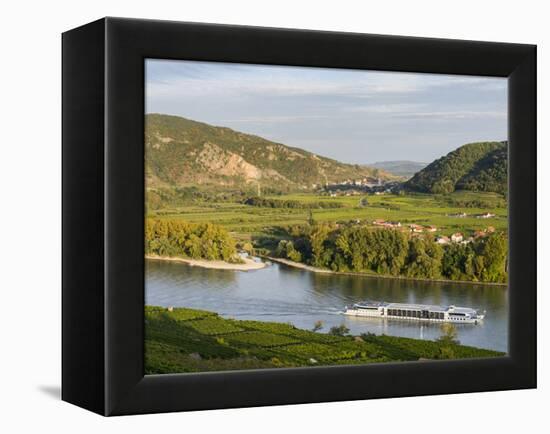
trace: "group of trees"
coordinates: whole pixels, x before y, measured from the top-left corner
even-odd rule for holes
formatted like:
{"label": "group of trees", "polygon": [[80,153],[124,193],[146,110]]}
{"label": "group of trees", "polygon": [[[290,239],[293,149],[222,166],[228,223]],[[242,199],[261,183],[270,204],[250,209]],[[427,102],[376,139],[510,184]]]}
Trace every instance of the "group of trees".
{"label": "group of trees", "polygon": [[433,279],[443,278],[457,280],[492,282],[506,282],[507,240],[503,233],[496,233],[467,244],[452,244],[445,246],[436,243],[432,236],[416,237],[399,231],[374,229],[363,226],[349,226],[341,228],[325,223],[313,223],[315,224],[289,228],[288,234],[291,239],[279,241],[275,255],[297,262],[303,262],[316,267],[331,269],[335,271],[370,272],[386,275]]}
{"label": "group of trees", "polygon": [[[248,197],[255,193],[252,186],[247,189],[241,188],[237,189],[217,186],[209,186],[200,188],[196,186],[165,186],[161,187],[148,188],[146,192],[146,205],[147,211],[153,212],[168,208],[173,212],[175,208],[192,204],[198,204],[209,203],[213,204],[226,203],[238,203],[242,202]],[[263,190],[269,194],[271,191],[267,188]]]}
{"label": "group of trees", "polygon": [[191,223],[180,220],[168,219],[156,219],[150,218],[146,220],[145,241],[145,247],[146,253],[162,256],[179,256],[197,259],[233,261],[237,260],[236,242],[223,227],[210,223]]}
{"label": "group of trees", "polygon": [[445,252],[442,259],[442,275],[453,280],[469,280],[487,282],[496,282],[503,283],[507,281],[507,258],[508,252],[506,236],[502,233],[496,233],[487,237],[466,245],[460,244],[451,244],[445,248]]}
{"label": "group of trees", "polygon": [[457,189],[476,191],[492,191],[504,194],[507,192],[507,179],[508,173],[507,156],[507,146],[504,145],[487,154],[483,159],[478,161],[473,170],[461,179],[457,184]]}
{"label": "group of trees", "polygon": [[507,208],[507,203],[506,194],[501,196],[497,195],[490,197],[477,197],[473,198],[469,197],[462,197],[450,194],[441,196],[441,201],[447,205],[454,208],[479,208],[483,209],[502,208]]}
{"label": "group of trees", "polygon": [[324,209],[341,208],[344,206],[341,202],[331,201],[316,201],[304,202],[296,200],[264,198],[256,196],[247,198],[243,203],[247,205],[269,208],[316,209]]}

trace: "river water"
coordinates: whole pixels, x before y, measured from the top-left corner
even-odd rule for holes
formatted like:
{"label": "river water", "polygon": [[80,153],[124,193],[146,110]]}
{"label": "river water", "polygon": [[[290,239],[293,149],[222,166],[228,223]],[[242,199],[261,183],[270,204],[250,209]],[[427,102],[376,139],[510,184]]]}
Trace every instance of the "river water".
{"label": "river water", "polygon": [[462,344],[507,352],[508,343],[508,312],[507,289],[501,286],[432,282],[314,273],[289,267],[281,264],[269,263],[269,267],[249,272],[207,269],[170,261],[146,260],[146,304],[151,305],[198,308],[216,312],[225,317],[229,318],[291,323],[299,328],[311,329],[316,321],[323,321],[324,327],[320,332],[326,332],[333,326],[345,324],[354,335],[367,332],[423,339],[436,339],[441,333],[440,324],[372,318],[359,318],[342,315],[343,307],[365,299],[382,301],[464,306],[486,311],[486,317],[481,325],[457,324],[458,338]]}

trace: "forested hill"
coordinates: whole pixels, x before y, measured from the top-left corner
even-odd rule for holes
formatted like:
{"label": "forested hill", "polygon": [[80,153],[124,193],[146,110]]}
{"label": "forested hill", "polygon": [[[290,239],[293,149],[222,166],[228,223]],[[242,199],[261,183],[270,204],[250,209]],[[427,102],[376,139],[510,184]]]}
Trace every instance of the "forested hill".
{"label": "forested hill", "polygon": [[339,182],[348,179],[358,179],[366,177],[374,177],[387,178],[391,176],[379,169],[343,163],[296,148],[273,142],[254,135],[246,134],[223,127],[218,127],[175,116],[149,113],[146,117],[146,129],[145,133],[147,182],[149,187],[183,187],[187,186],[220,187],[230,187],[267,188],[284,190],[311,189],[326,182]]}
{"label": "forested hill", "polygon": [[507,142],[478,142],[464,145],[428,165],[427,167],[417,173],[408,181],[404,184],[407,189],[415,191],[433,193],[449,193],[458,189],[465,190],[505,193],[507,189]]}

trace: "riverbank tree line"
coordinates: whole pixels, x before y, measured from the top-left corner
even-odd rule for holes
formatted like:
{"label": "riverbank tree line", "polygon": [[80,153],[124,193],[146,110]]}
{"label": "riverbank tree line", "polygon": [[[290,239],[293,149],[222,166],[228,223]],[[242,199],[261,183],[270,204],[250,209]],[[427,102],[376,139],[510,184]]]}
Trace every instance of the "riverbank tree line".
{"label": "riverbank tree line", "polygon": [[438,244],[432,236],[417,237],[398,231],[373,229],[365,226],[348,226],[341,228],[333,224],[323,223],[307,224],[288,228],[288,239],[280,241],[275,251],[276,256],[316,267],[329,269],[339,272],[366,272],[386,275],[416,278],[461,280],[498,283],[507,282],[507,236],[503,233],[495,233],[466,244],[455,243],[444,246]]}
{"label": "riverbank tree line", "polygon": [[220,260],[231,262],[238,262],[236,243],[224,227],[210,223],[192,223],[180,220],[147,218],[146,222],[145,235],[145,253],[163,256],[180,256],[193,259]]}
{"label": "riverbank tree line", "polygon": [[302,209],[332,209],[345,207],[343,203],[334,201],[307,201],[307,202],[289,199],[283,199],[265,198],[257,196],[246,198],[243,203],[250,206],[254,206],[268,208]]}

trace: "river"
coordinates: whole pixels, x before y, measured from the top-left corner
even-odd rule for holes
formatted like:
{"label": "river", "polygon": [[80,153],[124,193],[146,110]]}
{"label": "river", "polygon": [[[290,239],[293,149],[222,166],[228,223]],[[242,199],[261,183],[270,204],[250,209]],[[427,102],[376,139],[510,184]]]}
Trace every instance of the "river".
{"label": "river", "polygon": [[507,352],[508,343],[508,308],[507,291],[506,287],[444,282],[431,282],[316,273],[273,263],[262,269],[248,272],[199,268],[180,263],[156,260],[146,260],[146,304],[151,305],[198,308],[216,312],[226,318],[245,319],[291,323],[299,328],[311,329],[316,321],[322,321],[324,326],[321,332],[326,332],[333,326],[345,324],[354,335],[368,332],[421,339],[436,339],[441,333],[440,324],[372,318],[359,318],[342,315],[343,307],[365,299],[382,301],[464,306],[486,311],[486,317],[481,325],[457,324],[458,338],[462,344]]}

